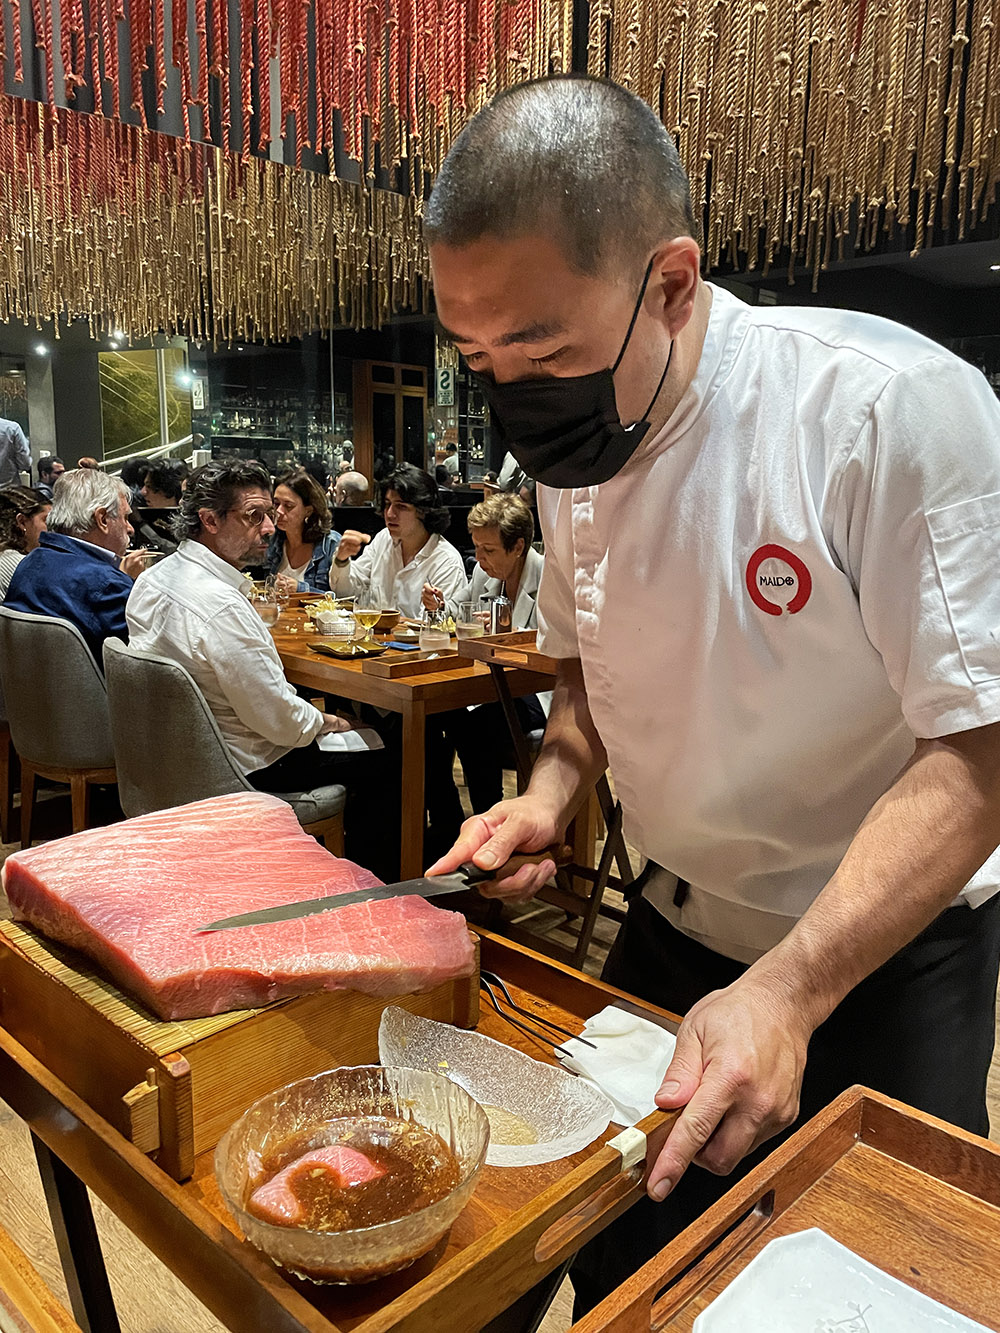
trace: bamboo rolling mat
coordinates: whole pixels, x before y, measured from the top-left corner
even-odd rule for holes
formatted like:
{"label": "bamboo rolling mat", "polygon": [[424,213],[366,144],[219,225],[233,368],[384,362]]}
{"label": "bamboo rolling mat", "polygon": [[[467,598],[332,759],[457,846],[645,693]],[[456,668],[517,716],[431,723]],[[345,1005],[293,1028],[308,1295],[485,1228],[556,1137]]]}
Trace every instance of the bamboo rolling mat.
{"label": "bamboo rolling mat", "polygon": [[178,1021],[162,1021],[138,1000],[121,990],[100,968],[81,953],[52,941],[20,922],[0,921],[0,948],[10,944],[36,965],[76,994],[113,1023],[160,1056],[168,1055],[233,1026],[259,1010],[238,1010],[211,1017]]}

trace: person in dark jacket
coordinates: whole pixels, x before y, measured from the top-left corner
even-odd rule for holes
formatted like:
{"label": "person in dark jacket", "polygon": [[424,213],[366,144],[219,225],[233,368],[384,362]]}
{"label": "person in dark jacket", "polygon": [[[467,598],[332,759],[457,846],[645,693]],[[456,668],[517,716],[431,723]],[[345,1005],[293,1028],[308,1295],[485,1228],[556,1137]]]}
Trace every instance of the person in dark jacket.
{"label": "person in dark jacket", "polygon": [[143,568],[142,552],[134,552],[124,559],[132,531],[128,518],[131,495],[128,488],[118,479],[93,470],[75,469],[60,477],[55,486],[53,504],[48,516],[48,530],[41,534],[38,545],[16,566],[4,604],[10,609],[61,618],[77,626],[100,667],[105,637],[128,638],[124,609],[136,575]]}

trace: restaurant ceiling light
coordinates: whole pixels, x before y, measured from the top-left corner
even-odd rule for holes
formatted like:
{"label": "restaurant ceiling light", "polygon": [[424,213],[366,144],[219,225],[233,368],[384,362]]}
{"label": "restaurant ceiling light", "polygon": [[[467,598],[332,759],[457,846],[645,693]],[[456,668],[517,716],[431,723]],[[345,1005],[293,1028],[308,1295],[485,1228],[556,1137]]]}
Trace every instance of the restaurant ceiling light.
{"label": "restaurant ceiling light", "polygon": [[992,264],[990,267],[991,271],[1000,271],[1000,263],[996,264]]}
{"label": "restaurant ceiling light", "polygon": [[51,349],[47,344],[40,342],[34,345],[34,350],[37,355],[42,356],[48,355]]}

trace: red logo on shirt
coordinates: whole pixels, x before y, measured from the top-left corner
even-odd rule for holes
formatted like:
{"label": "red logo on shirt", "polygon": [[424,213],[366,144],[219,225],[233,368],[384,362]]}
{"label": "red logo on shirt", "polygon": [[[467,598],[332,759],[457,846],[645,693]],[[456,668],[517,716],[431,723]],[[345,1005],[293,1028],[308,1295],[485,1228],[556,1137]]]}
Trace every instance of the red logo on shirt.
{"label": "red logo on shirt", "polygon": [[[758,548],[750,558],[746,571],[746,586],[752,600],[759,609],[771,615],[781,615],[784,610],[793,615],[801,610],[809,599],[812,589],[811,575],[802,560],[788,549],[776,544],[767,544]],[[797,583],[797,590],[785,607],[769,599],[763,589],[781,586],[790,587]],[[794,577],[785,574],[763,575],[759,572],[762,564],[768,560],[778,560],[790,568]]]}

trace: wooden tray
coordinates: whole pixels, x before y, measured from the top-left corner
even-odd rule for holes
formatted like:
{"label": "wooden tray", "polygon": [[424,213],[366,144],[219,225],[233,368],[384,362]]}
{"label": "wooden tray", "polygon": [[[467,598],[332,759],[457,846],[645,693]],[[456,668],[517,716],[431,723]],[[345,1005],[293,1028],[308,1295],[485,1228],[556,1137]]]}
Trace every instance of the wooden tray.
{"label": "wooden tray", "polygon": [[476,1026],[479,1000],[478,966],[473,976],[444,984],[425,994],[384,999],[344,990],[299,996],[262,1008],[179,1022],[163,1022],[137,1000],[122,991],[81,954],[50,941],[22,923],[0,921],[0,1025],[143,1152],[149,1153],[176,1181],[190,1177],[196,1156],[212,1148],[227,1128],[255,1099],[290,1081],[341,1065],[378,1062],[377,1036],[381,1013],[391,1003],[411,1012],[464,1027]]}
{"label": "wooden tray", "polygon": [[539,652],[536,646],[537,635],[535,630],[525,630],[505,634],[486,636],[459,641],[457,652],[462,656],[491,664],[523,668],[554,676],[558,668],[558,660]]}
{"label": "wooden tray", "polygon": [[429,652],[409,652],[386,658],[367,659],[362,662],[362,673],[391,679],[442,672],[466,667],[465,661],[452,649]]}
{"label": "wooden tray", "polygon": [[1000,1150],[988,1141],[869,1090],[855,1086],[813,1118],[626,1283],[575,1325],[571,1333],[675,1333],[690,1330],[697,1316],[772,1239],[815,1226],[889,1274],[994,1331],[1000,1326]]}
{"label": "wooden tray", "polygon": [[[180,1186],[108,1126],[91,1109],[0,1029],[0,1085],[11,1108],[189,1287],[233,1333],[474,1333],[564,1262],[577,1248],[640,1197],[645,1156],[653,1160],[675,1116],[657,1112],[623,1136],[614,1125],[590,1146],[559,1162],[517,1169],[484,1166],[472,1200],[436,1251],[396,1276],[356,1288],[323,1287],[286,1278],[240,1237],[217,1192],[210,1152],[198,1157],[193,1179]],[[611,1003],[635,1004],[620,991],[480,929],[483,966],[502,975],[520,1005],[578,1032],[584,1020]],[[507,1025],[487,1006],[482,1007],[479,1030],[553,1064],[552,1049]],[[674,1029],[674,1017],[642,1004],[639,1012]]]}

